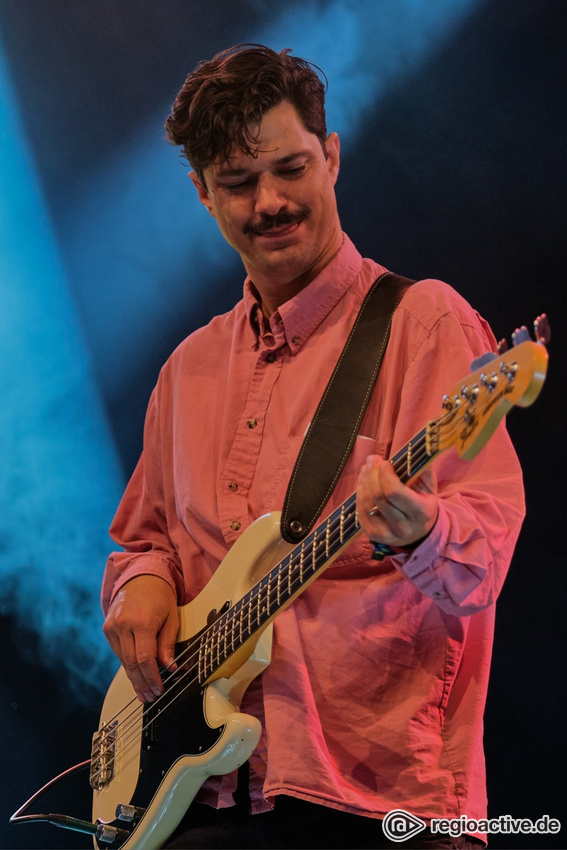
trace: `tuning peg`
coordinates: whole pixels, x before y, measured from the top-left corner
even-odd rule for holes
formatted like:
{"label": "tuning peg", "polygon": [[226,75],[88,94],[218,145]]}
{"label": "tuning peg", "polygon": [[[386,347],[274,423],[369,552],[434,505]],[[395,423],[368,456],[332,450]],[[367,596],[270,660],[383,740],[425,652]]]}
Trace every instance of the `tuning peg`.
{"label": "tuning peg", "polygon": [[545,345],[549,343],[551,333],[550,328],[550,324],[546,314],[544,313],[537,317],[534,323],[534,330],[537,341]]}

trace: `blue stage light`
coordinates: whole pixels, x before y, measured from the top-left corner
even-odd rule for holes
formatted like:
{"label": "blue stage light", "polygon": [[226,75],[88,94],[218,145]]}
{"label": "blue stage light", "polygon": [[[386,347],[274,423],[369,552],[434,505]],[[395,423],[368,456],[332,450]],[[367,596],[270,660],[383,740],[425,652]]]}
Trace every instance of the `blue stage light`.
{"label": "blue stage light", "polygon": [[37,659],[69,672],[85,697],[104,687],[115,664],[102,634],[99,598],[101,576],[109,546],[107,530],[122,486],[120,469],[94,382],[56,244],[4,64],[0,53],[0,380],[2,391],[0,438],[3,471],[0,477],[0,612],[13,616],[25,629],[39,637],[39,641],[21,638],[22,649],[32,647]]}

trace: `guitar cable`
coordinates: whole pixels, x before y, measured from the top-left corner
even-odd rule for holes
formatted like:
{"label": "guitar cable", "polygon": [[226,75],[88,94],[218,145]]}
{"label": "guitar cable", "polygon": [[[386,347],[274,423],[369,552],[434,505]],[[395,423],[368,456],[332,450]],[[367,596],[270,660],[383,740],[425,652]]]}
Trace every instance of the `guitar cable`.
{"label": "guitar cable", "polygon": [[92,835],[97,833],[97,825],[87,821],[60,814],[24,814],[37,800],[53,786],[61,780],[80,770],[85,769],[90,765],[92,759],[88,759],[69,768],[50,780],[30,797],[10,818],[10,823],[45,822],[62,828]]}

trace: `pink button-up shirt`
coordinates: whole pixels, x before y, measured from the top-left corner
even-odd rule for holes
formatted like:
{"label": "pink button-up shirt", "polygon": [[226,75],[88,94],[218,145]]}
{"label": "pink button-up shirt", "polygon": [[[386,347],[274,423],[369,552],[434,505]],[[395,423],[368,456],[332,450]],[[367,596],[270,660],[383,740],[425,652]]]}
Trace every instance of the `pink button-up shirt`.
{"label": "pink button-up shirt", "polygon": [[[524,512],[521,472],[503,424],[473,462],[462,461],[452,448],[439,456],[432,466],[440,499],[439,517],[430,535],[413,552],[374,562],[369,541],[362,535],[288,608],[275,619],[272,662],[248,690],[242,708],[262,719],[263,735],[250,760],[253,811],[266,809],[274,795],[284,793],[354,813],[378,817],[397,807],[423,817],[487,816],[482,721],[489,673],[495,602],[506,574]],[[142,572],[161,576],[175,588],[181,604],[197,596],[232,544],[259,515],[282,507],[291,471],[305,433],[367,290],[384,268],[359,254],[346,235],[341,250],[321,274],[266,321],[259,310],[252,283],[246,280],[243,301],[187,338],[166,362],[148,407],[143,454],[113,522],[112,537],[126,550],[110,555],[103,585],[104,610],[120,586]],[[471,360],[496,345],[489,327],[453,289],[439,281],[425,280],[410,288],[396,312],[382,368],[353,450],[324,515],[355,492],[359,468],[371,452],[389,457],[441,411],[442,396],[470,371]],[[210,779],[200,797],[216,805],[230,805],[236,776]]]}

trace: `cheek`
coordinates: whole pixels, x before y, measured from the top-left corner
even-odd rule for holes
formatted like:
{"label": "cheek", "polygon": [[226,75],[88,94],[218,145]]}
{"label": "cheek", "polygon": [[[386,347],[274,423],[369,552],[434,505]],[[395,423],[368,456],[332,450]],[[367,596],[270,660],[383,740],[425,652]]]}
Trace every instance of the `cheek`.
{"label": "cheek", "polygon": [[223,206],[223,208],[218,210],[217,219],[218,223],[224,231],[237,234],[241,234],[247,219],[245,212],[240,205],[234,204],[227,206]]}

